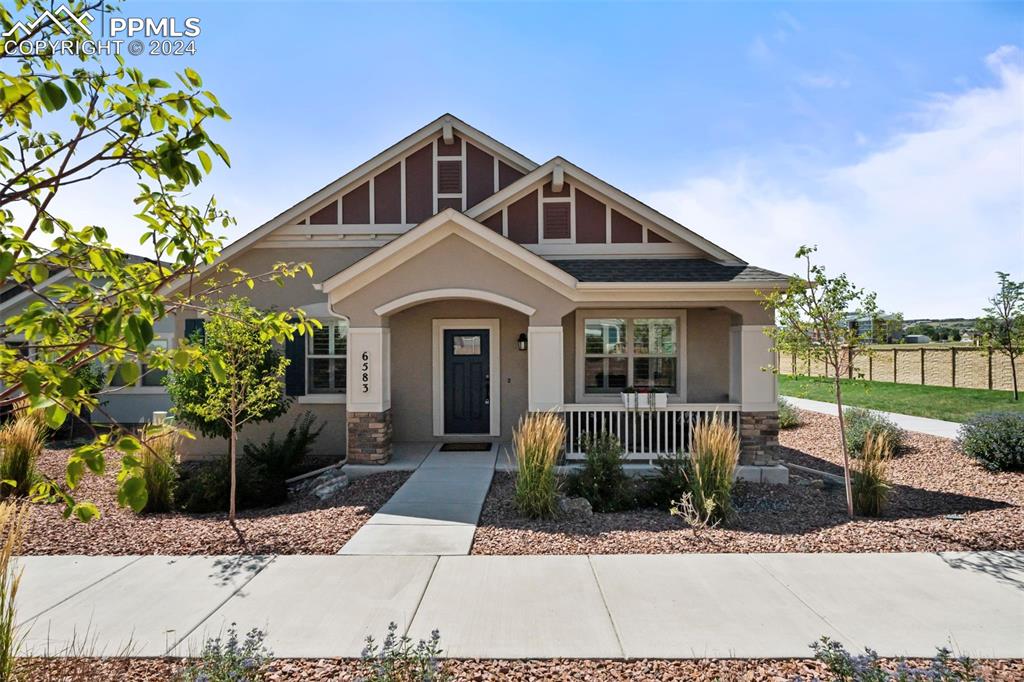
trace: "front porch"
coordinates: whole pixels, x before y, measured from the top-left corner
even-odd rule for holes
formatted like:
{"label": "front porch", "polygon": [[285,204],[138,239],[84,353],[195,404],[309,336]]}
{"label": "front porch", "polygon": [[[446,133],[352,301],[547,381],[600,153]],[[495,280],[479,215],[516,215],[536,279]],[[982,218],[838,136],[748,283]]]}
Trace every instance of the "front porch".
{"label": "front porch", "polygon": [[[741,464],[772,464],[777,439],[775,362],[764,329],[773,321],[750,289],[685,289],[678,286],[585,288],[572,275],[463,216],[453,212],[421,226],[323,283],[331,313],[348,319],[346,385],[347,449],[350,462],[383,463],[390,459],[394,442],[481,441],[507,443],[523,413],[559,411],[566,420],[565,454],[569,461],[582,457],[580,442],[588,434],[609,432],[619,437],[630,460],[647,461],[692,448],[692,427],[702,419],[723,419],[742,436]],[[621,393],[631,387],[662,392],[668,404],[652,409],[626,409]]]}

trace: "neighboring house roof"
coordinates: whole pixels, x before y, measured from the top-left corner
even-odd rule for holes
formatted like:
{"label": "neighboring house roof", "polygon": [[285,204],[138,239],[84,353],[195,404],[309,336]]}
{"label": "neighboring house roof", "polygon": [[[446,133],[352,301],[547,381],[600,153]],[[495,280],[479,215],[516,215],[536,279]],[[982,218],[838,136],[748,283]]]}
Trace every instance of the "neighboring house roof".
{"label": "neighboring house roof", "polygon": [[560,156],[556,156],[508,186],[467,210],[466,215],[478,220],[486,218],[487,214],[527,193],[538,183],[557,172],[563,174],[613,200],[682,240],[695,246],[720,261],[741,264],[745,261],[640,201],[591,174]]}
{"label": "neighboring house roof", "polygon": [[788,277],[783,274],[748,265],[727,265],[703,259],[683,258],[662,259],[624,258],[620,259],[570,259],[549,261],[582,282],[729,282],[754,284],[767,281],[787,281]]}

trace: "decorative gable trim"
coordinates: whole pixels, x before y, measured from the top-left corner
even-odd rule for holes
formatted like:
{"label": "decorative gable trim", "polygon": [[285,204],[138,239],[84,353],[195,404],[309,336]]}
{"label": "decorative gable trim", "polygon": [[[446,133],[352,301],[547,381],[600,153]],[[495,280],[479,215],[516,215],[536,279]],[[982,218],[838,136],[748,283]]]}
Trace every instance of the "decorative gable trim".
{"label": "decorative gable trim", "polygon": [[[496,224],[495,216],[501,214],[507,235],[507,208],[527,198],[550,179],[552,188],[557,175],[563,175],[564,182],[570,184],[570,194],[574,206],[572,214],[576,214],[576,185],[589,189],[612,202],[606,205],[608,233],[606,243],[616,242],[617,252],[630,251],[630,242],[645,245],[638,253],[656,253],[659,248],[667,249],[672,245],[666,237],[670,237],[689,245],[722,263],[744,264],[743,260],[675,221],[575,165],[561,157],[555,157],[468,210],[467,215],[486,224]],[[569,255],[569,250],[546,248],[541,250],[547,255]],[[637,222],[644,223],[637,233]],[[575,239],[576,229],[574,224],[572,234]],[[639,221],[635,220],[628,214],[633,214]],[[543,234],[543,224],[538,230]],[[648,244],[658,244],[654,248]]]}

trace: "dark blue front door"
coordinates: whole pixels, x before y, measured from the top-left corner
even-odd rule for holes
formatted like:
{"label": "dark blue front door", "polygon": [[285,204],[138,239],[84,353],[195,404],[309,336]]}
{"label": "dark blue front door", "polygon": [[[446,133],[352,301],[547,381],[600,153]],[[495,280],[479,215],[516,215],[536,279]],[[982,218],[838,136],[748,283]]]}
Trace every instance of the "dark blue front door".
{"label": "dark blue front door", "polygon": [[485,434],[490,432],[489,375],[489,331],[477,329],[444,330],[444,425],[446,434]]}

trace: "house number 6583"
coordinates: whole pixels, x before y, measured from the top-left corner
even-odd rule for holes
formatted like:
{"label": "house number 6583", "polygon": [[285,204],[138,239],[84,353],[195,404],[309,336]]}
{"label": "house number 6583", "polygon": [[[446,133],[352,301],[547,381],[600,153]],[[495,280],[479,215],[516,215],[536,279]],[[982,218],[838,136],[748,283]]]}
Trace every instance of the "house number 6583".
{"label": "house number 6583", "polygon": [[361,366],[361,388],[363,393],[369,393],[369,352],[364,351],[361,356],[362,363]]}

